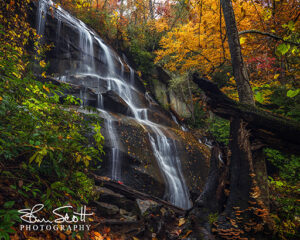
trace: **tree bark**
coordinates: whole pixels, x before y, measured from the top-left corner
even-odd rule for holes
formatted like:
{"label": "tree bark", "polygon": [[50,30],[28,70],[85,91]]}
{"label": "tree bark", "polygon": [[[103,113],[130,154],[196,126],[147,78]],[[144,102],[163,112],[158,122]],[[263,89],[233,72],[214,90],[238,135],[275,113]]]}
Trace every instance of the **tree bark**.
{"label": "tree bark", "polygon": [[231,0],[220,0],[222,6],[224,18],[225,20],[228,39],[231,57],[233,71],[236,83],[240,101],[247,104],[253,105],[255,104],[247,70],[245,66],[241,52],[241,47],[240,45],[238,32]]}
{"label": "tree bark", "polygon": [[225,211],[228,216],[232,213],[233,207],[239,207],[242,209],[246,209],[249,205],[250,192],[252,185],[252,180],[250,176],[253,172],[252,156],[250,147],[249,134],[248,130],[246,128],[246,123],[242,119],[238,118],[233,118],[230,124],[230,144],[229,142],[230,150],[230,183],[229,196],[227,202]]}
{"label": "tree bark", "polygon": [[154,19],[154,12],[153,1],[151,0],[149,0],[149,6],[150,18],[153,19]]}

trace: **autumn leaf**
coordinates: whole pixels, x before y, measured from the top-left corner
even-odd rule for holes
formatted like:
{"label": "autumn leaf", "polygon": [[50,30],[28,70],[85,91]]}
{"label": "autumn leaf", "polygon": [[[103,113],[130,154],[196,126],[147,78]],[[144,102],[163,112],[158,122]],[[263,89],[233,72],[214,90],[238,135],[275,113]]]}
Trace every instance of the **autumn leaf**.
{"label": "autumn leaf", "polygon": [[46,78],[46,72],[44,72],[40,75],[44,78]]}
{"label": "autumn leaf", "polygon": [[184,218],[180,218],[179,221],[178,225],[179,227],[183,225],[184,223],[185,225],[185,221],[186,222]]}
{"label": "autumn leaf", "polygon": [[59,239],[64,240],[66,240],[66,235],[62,234],[64,233],[59,233]]}
{"label": "autumn leaf", "polygon": [[279,74],[275,74],[274,77],[274,79],[276,79],[281,75]]}
{"label": "autumn leaf", "polygon": [[107,234],[112,230],[110,228],[105,226],[103,229],[103,231],[106,235]]}
{"label": "autumn leaf", "polygon": [[49,88],[44,85],[43,84],[43,89],[47,91],[48,92],[50,92]]}
{"label": "autumn leaf", "polygon": [[241,37],[240,39],[240,43],[241,45],[245,43],[246,42],[246,38],[245,37]]}
{"label": "autumn leaf", "polygon": [[39,62],[40,65],[43,69],[46,65],[46,62],[43,60]]}
{"label": "autumn leaf", "polygon": [[187,238],[192,232],[192,230],[188,230],[187,232],[183,237],[183,239]]}
{"label": "autumn leaf", "polygon": [[95,236],[95,238],[93,239],[98,240],[104,240],[104,237],[98,232],[93,232],[93,233]]}

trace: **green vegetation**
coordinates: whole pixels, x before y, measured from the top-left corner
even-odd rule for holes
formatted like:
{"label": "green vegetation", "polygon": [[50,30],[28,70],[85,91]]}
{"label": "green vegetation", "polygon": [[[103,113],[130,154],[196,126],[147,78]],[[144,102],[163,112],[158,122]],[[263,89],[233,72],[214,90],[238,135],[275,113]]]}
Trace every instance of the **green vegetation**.
{"label": "green vegetation", "polygon": [[13,201],[8,201],[3,204],[3,209],[0,210],[0,239],[8,240],[10,239],[9,234],[14,233],[14,231],[11,227],[17,222],[21,222],[21,220],[20,218],[17,210],[11,208],[14,206],[15,202]]}
{"label": "green vegetation", "polygon": [[[18,219],[17,211],[11,207],[19,209],[38,203],[43,203],[47,211],[71,203],[74,207],[87,203],[95,197],[93,180],[87,175],[92,166],[100,166],[101,158],[103,151],[103,137],[100,132],[100,123],[98,117],[91,115],[85,116],[77,112],[75,107],[79,105],[80,100],[70,96],[62,98],[66,86],[57,86],[46,80],[45,71],[47,65],[44,59],[44,53],[52,46],[41,46],[35,32],[26,21],[28,3],[21,1],[16,6],[12,6],[5,25],[0,25],[0,29],[7,29],[0,32],[1,45],[0,56],[0,186],[1,197],[0,202],[1,207],[0,218],[1,237],[8,239],[8,234],[15,231],[11,228]],[[28,44],[34,42],[34,54],[28,52]],[[42,75],[36,77],[32,72],[33,68]],[[94,144],[91,144],[90,136],[94,135]],[[17,19],[13,13],[20,14]],[[13,203],[18,198],[18,205]],[[3,11],[0,17],[3,18]],[[15,38],[16,34],[20,38]]]}
{"label": "green vegetation", "polygon": [[269,177],[270,198],[271,202],[271,215],[274,220],[275,224],[276,237],[273,239],[278,239],[277,236],[281,239],[297,239],[300,237],[298,229],[299,225],[298,219],[300,212],[299,199],[300,195],[299,188],[299,183],[297,186],[293,183],[289,183],[285,180],[277,178],[277,181],[271,177]]}

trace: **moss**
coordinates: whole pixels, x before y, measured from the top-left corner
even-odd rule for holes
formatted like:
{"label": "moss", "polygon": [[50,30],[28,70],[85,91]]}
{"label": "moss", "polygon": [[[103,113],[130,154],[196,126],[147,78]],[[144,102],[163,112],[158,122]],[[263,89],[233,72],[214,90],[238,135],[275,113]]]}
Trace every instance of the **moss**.
{"label": "moss", "polygon": [[271,122],[280,122],[280,125],[287,126],[298,129],[300,131],[300,123],[292,119],[289,119],[279,115],[275,115],[274,113],[270,112],[267,111],[254,106],[235,102],[236,107],[243,112],[248,113],[246,112],[258,114],[256,115],[261,116],[262,116],[262,120],[268,120]]}

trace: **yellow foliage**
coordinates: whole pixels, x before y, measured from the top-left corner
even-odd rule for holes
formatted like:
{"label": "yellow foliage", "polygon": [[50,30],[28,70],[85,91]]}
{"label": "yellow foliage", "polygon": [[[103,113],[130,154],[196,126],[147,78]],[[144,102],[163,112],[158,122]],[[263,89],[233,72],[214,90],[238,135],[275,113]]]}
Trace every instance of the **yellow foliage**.
{"label": "yellow foliage", "polygon": [[43,60],[41,61],[39,62],[41,63],[39,63],[42,68],[44,68],[46,66],[46,62]]}
{"label": "yellow foliage", "polygon": [[240,39],[240,43],[241,45],[245,43],[246,42],[246,38],[245,37],[241,37]]}
{"label": "yellow foliage", "polygon": [[[204,1],[190,0],[191,7],[190,10],[190,19],[186,22],[175,27],[162,38],[160,42],[161,50],[157,51],[156,63],[160,63],[166,68],[171,71],[177,71],[183,73],[191,69],[196,69],[206,74],[210,73],[215,67],[230,59],[229,48],[226,40],[224,41],[226,31],[223,16],[220,16],[220,2],[211,0]],[[258,16],[255,7],[251,3],[247,1],[238,0],[233,3],[237,22],[239,26],[239,30],[251,29],[253,20],[253,16]],[[156,28],[158,32],[164,31],[168,28],[166,20],[161,19],[156,22]],[[246,37],[242,37],[241,41],[242,45],[246,41]],[[260,12],[261,7],[257,6],[256,7]]]}

